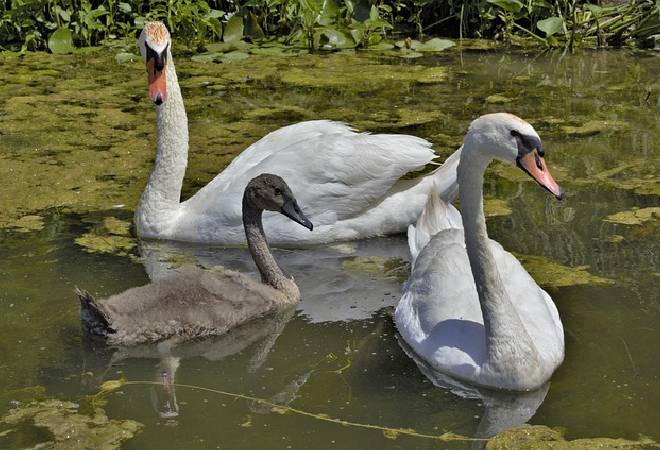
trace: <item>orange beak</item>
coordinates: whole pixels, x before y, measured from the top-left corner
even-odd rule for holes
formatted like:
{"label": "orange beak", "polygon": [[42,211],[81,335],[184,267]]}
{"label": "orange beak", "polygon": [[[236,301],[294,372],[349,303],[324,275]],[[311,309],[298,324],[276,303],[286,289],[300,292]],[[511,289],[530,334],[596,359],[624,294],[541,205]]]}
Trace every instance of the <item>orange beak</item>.
{"label": "orange beak", "polygon": [[156,70],[155,59],[153,58],[149,58],[146,64],[148,76],[148,87],[150,99],[157,105],[162,104],[166,99],[166,79],[165,70]]}
{"label": "orange beak", "polygon": [[564,195],[563,191],[552,177],[546,165],[544,158],[539,154],[537,149],[533,149],[533,150],[517,158],[517,165],[528,174],[540,185],[552,193],[558,200],[562,200]]}

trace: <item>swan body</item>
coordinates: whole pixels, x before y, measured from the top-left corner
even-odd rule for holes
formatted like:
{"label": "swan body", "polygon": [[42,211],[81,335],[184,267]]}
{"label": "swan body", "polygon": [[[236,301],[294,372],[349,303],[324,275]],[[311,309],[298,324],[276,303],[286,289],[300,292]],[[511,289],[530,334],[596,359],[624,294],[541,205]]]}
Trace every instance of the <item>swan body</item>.
{"label": "swan body", "polygon": [[264,236],[261,215],[264,209],[278,211],[311,230],[313,225],[302,213],[288,187],[280,177],[263,173],[249,182],[243,198],[243,221],[249,249],[261,275],[261,282],[236,271],[219,268],[209,271],[198,268],[189,268],[145,286],[133,288],[102,301],[96,301],[88,292],[78,291],[81,307],[81,323],[89,333],[106,338],[111,345],[135,345],[172,338],[189,339],[223,334],[237,326],[295,304],[300,300],[300,292],[293,279],[282,271],[270,252]]}
{"label": "swan body", "polygon": [[463,216],[451,205],[445,204],[433,191],[416,225],[409,228],[409,243],[413,260],[412,272],[395,312],[395,321],[401,337],[414,353],[435,371],[478,386],[513,391],[526,391],[538,388],[544,384],[564,359],[563,328],[556,308],[549,295],[538,286],[516,258],[487,236],[483,208],[482,188],[484,171],[494,156],[509,162],[514,161],[558,197],[562,197],[562,192],[551,177],[543,160],[540,140],[531,126],[517,117],[505,114],[494,114],[481,117],[473,122],[466,137],[459,166],[459,187]]}
{"label": "swan body", "polygon": [[402,181],[403,176],[432,162],[434,154],[428,141],[413,136],[358,133],[343,123],[324,120],[302,122],[276,130],[250,146],[234,159],[228,167],[188,200],[180,203],[180,193],[187,162],[188,144],[188,123],[171,53],[169,33],[161,22],[149,22],[138,40],[149,74],[149,93],[157,105],[157,153],[153,171],[136,210],[135,219],[137,231],[141,237],[203,242],[241,243],[245,240],[242,232],[240,195],[246,183],[260,173],[276,173],[288,180],[309,214],[315,217],[316,232],[310,234],[287,227],[284,219],[269,213],[264,218],[271,242],[305,244],[347,240],[403,232],[409,224],[414,222],[424,206],[429,189],[434,185],[442,198],[449,202],[456,193],[456,169],[460,154],[456,151],[444,165],[428,175]]}

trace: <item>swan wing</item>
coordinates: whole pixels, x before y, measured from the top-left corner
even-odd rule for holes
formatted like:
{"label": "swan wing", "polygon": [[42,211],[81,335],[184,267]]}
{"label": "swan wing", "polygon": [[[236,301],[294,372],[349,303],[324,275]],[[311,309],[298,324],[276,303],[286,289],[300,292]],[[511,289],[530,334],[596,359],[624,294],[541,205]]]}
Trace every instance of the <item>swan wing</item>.
{"label": "swan wing", "polygon": [[219,175],[187,202],[188,213],[216,214],[222,206],[223,224],[240,225],[242,196],[245,186],[250,179],[261,173],[274,173],[284,178],[295,194],[306,215],[314,219],[315,226],[329,224],[358,215],[380,198],[406,173],[421,168],[432,160],[434,156],[428,141],[413,136],[358,133],[343,123],[322,120],[303,122],[285,127],[269,134],[246,149]]}
{"label": "swan wing", "polygon": [[410,225],[408,229],[408,239],[411,258],[411,263],[414,264],[415,260],[420,252],[428,243],[435,234],[445,229],[463,229],[461,216],[457,209],[452,205],[443,201],[437,193],[436,187],[434,182],[433,187],[429,193],[427,202],[418,219],[415,225]]}
{"label": "swan wing", "polygon": [[550,365],[557,366],[564,360],[564,338],[563,327],[556,306],[547,292],[539,286],[514,255],[508,252],[496,241],[490,240],[491,250],[494,256],[508,295],[516,310],[525,329],[534,343],[540,356]]}

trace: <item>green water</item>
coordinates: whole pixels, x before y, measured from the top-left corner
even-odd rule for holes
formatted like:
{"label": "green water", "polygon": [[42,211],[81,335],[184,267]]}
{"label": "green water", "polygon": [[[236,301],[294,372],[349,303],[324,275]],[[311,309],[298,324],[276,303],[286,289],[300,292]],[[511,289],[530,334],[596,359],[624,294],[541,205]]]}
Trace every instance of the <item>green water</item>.
{"label": "green water", "polygon": [[[176,382],[262,398],[302,410],[359,423],[414,429],[425,434],[481,435],[491,415],[483,400],[460,397],[430,383],[398,345],[390,315],[408,271],[405,236],[313,248],[276,251],[276,255],[300,283],[303,299],[299,309],[222,339],[172,349],[146,348],[117,352],[86,341],[79,332],[75,284],[101,297],[149,282],[187,261],[209,266],[220,264],[254,272],[244,249],[165,243],[138,243],[125,234],[128,223],[152,163],[155,146],[154,108],[148,100],[142,63],[118,64],[110,52],[69,56],[29,55],[24,58],[0,54],[0,323],[0,416],[32,393],[23,388],[43,385],[47,396],[85,402],[83,396],[97,392],[100,383],[125,376],[128,380],[157,380],[177,356]],[[530,412],[530,423],[565,428],[567,438],[606,437],[636,439],[641,434],[660,441],[659,320],[658,201],[660,193],[660,55],[621,50],[570,55],[491,51],[452,52],[411,62],[368,54],[307,55],[288,58],[253,57],[227,64],[198,64],[181,57],[176,60],[190,123],[191,151],[184,198],[205,184],[248,144],[279,127],[299,120],[325,118],[348,121],[363,131],[411,133],[431,140],[440,158],[457,148],[470,120],[483,113],[508,110],[532,122],[545,142],[549,167],[568,195],[563,203],[554,200],[514,168],[493,164],[485,187],[490,235],[519,256],[557,304],[566,332],[566,359]],[[106,399],[109,417],[143,422],[144,430],[123,448],[366,448],[471,448],[470,442],[439,443],[416,437],[387,438],[381,431],[334,424],[293,413],[279,414],[253,402],[186,388],[175,389],[178,418],[159,417],[174,394],[148,386],[126,386]],[[46,433],[25,425],[0,437],[1,448],[24,448],[49,439]]]}

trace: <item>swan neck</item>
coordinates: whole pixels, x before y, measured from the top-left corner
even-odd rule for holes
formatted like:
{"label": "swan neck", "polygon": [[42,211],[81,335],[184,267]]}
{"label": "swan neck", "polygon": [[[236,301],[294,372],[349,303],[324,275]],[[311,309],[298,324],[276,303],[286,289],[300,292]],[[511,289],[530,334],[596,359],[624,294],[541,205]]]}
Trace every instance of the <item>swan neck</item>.
{"label": "swan neck", "polygon": [[262,214],[263,210],[251,204],[246,195],[244,195],[243,200],[242,211],[244,228],[247,242],[250,253],[257,266],[262,278],[262,282],[269,285],[274,288],[283,291],[287,289],[291,281],[282,271],[269,249],[263,229],[262,220]]}
{"label": "swan neck", "polygon": [[188,152],[188,127],[187,118],[174,64],[170,49],[168,49],[167,60],[165,71],[166,83],[166,100],[160,105],[156,107],[157,131],[157,150],[153,169],[146,187],[142,195],[138,209],[144,215],[141,219],[154,227],[159,222],[167,221],[171,214],[179,209],[181,190],[187,164]]}
{"label": "swan neck", "polygon": [[488,358],[491,364],[496,364],[499,357],[498,346],[511,344],[520,340],[531,341],[508,295],[490,246],[483,207],[483,189],[484,173],[492,158],[468,148],[462,152],[458,173],[459,191],[464,228],[466,249],[478,295],[484,323]]}

